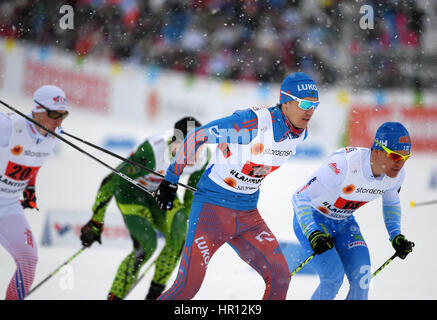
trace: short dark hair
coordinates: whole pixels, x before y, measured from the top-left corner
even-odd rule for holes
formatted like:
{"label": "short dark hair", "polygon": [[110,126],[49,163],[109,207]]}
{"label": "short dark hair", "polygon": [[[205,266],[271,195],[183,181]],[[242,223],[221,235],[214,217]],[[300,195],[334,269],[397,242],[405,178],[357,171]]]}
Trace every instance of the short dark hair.
{"label": "short dark hair", "polygon": [[[188,132],[195,128],[202,126],[200,122],[196,119],[194,117],[188,116],[181,119],[175,123],[174,128],[174,132],[171,141],[173,142],[177,140],[183,140],[187,136]],[[181,138],[181,134],[182,132],[182,136]]]}

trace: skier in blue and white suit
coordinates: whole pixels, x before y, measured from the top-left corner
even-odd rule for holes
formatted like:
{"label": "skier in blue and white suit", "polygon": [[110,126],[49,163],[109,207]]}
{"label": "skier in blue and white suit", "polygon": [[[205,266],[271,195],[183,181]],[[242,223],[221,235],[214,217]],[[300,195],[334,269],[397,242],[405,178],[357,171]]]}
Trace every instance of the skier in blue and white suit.
{"label": "skier in blue and white suit", "polygon": [[398,256],[403,259],[412,251],[413,243],[407,240],[401,233],[401,211],[399,192],[405,176],[403,165],[410,155],[411,143],[409,133],[403,125],[397,122],[386,122],[378,128],[372,148],[344,148],[336,151],[326,161],[293,196],[294,218],[293,224],[295,233],[299,241],[308,254],[316,253],[312,263],[320,278],[320,284],[312,295],[312,299],[334,299],[342,284],[345,273],[349,281],[350,288],[346,299],[367,299],[369,284],[371,278],[369,250],[353,215],[356,210],[368,202],[382,196],[384,222],[391,242]]}

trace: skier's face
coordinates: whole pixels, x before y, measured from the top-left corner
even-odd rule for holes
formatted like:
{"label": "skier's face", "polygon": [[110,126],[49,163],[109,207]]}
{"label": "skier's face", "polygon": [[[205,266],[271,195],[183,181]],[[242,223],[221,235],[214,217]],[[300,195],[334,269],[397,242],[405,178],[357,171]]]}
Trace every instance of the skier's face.
{"label": "skier's face", "polygon": [[181,144],[179,143],[181,142],[173,141],[170,145],[171,152],[173,157],[176,155],[177,151],[179,148]]}
{"label": "skier's face", "polygon": [[[57,119],[53,119],[49,117],[47,112],[36,112],[38,113],[33,113],[33,119],[37,122],[41,124],[43,126],[52,131],[55,131],[56,128],[61,126],[63,120],[61,117]],[[44,136],[47,132],[41,128],[37,126],[38,131]],[[59,111],[60,115],[66,111]]]}
{"label": "skier's face", "polygon": [[[292,124],[297,128],[302,128],[302,129],[306,128],[314,112],[313,108],[306,110],[300,108],[298,101],[295,100],[284,103],[282,109],[285,115]],[[319,101],[313,97],[306,97],[301,99],[305,100],[314,101]]]}
{"label": "skier's face", "polygon": [[[373,150],[377,153],[376,154],[377,165],[381,168],[381,172],[385,174],[389,177],[391,178],[395,178],[398,174],[404,165],[406,160],[402,160],[396,161],[388,157],[387,156],[386,152],[383,150]],[[405,155],[409,154],[408,150],[406,151],[401,150],[403,151],[395,151],[400,154]]]}

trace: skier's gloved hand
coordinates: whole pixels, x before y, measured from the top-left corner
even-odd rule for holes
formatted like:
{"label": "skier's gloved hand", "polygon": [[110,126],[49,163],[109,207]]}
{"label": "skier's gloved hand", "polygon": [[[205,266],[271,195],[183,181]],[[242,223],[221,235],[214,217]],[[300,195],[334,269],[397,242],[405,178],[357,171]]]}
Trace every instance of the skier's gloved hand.
{"label": "skier's gloved hand", "polygon": [[392,243],[393,248],[396,250],[396,254],[402,259],[405,259],[408,254],[412,252],[412,248],[414,247],[414,243],[410,241],[407,240],[404,235],[400,234],[393,238]]}
{"label": "skier's gloved hand", "polygon": [[28,208],[32,209],[36,209],[38,210],[36,202],[35,187],[36,186],[27,186],[23,192],[23,200],[20,200],[21,204],[23,208],[24,209]]}
{"label": "skier's gloved hand", "polygon": [[335,239],[333,238],[329,235],[322,232],[318,230],[315,230],[317,231],[313,231],[309,236],[308,239],[313,250],[315,254],[321,254],[326,251],[333,248],[334,246]]}
{"label": "skier's gloved hand", "polygon": [[100,245],[101,243],[101,234],[103,230],[103,223],[100,223],[92,219],[90,221],[81,228],[80,240],[81,240],[83,246],[89,247],[94,241],[98,241]]}
{"label": "skier's gloved hand", "polygon": [[166,180],[163,180],[160,184],[155,192],[154,198],[157,203],[158,207],[162,210],[171,210],[173,206],[173,202],[176,196],[176,193],[178,188],[177,184],[173,184]]}

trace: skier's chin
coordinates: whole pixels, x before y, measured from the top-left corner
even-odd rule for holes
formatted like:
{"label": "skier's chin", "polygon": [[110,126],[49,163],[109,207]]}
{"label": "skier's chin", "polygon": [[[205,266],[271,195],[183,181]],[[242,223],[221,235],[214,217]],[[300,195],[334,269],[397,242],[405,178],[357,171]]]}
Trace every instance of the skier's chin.
{"label": "skier's chin", "polygon": [[397,176],[399,173],[401,169],[397,169],[393,168],[389,170],[386,173],[387,176],[391,178],[393,178],[397,177]]}

